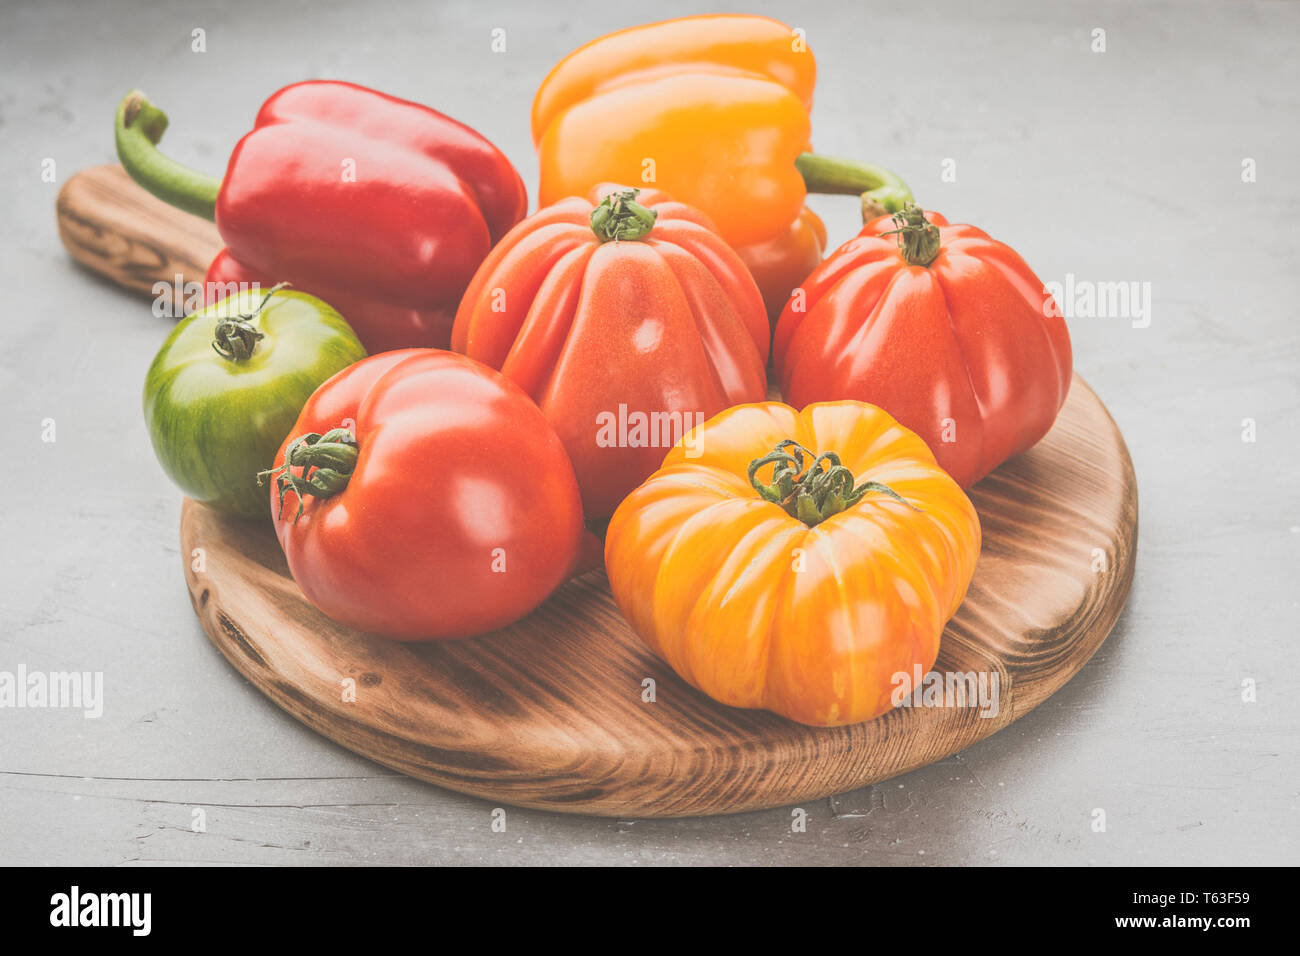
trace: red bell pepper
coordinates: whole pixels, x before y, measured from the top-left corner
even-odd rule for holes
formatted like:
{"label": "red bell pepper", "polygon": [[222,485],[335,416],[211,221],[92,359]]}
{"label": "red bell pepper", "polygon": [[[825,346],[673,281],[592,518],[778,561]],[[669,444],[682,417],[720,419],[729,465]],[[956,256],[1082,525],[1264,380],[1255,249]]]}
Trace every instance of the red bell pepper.
{"label": "red bell pepper", "polygon": [[187,211],[215,220],[226,246],[209,268],[206,287],[220,296],[228,282],[288,283],[331,304],[349,320],[369,352],[416,346],[446,347],[459,299],[490,247],[524,215],[528,199],[519,173],[496,147],[471,128],[424,106],[349,83],[310,81],[287,86],[264,102],[253,128],[234,148],[223,181],[189,169],[158,153],[157,147],[168,118],[137,91],[128,95],[117,111],[116,138],[119,157],[130,176],[155,195]]}

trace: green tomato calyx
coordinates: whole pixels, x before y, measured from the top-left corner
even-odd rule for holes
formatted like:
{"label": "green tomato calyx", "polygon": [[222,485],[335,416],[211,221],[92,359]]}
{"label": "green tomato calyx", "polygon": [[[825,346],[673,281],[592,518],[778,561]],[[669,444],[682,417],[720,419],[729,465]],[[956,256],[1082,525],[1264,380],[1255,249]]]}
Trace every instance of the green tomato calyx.
{"label": "green tomato calyx", "polygon": [[658,212],[644,206],[635,201],[641,190],[628,189],[610,193],[592,212],[590,218],[591,227],[601,242],[640,240],[650,233],[657,219]]}
{"label": "green tomato calyx", "polygon": [[[282,520],[286,495],[291,491],[296,495],[298,504],[292,524],[303,514],[305,495],[327,498],[342,492],[347,486],[357,461],[359,448],[353,433],[346,428],[335,428],[323,434],[309,433],[293,439],[286,448],[283,464],[276,468],[260,472],[257,477],[259,485],[264,484],[268,478],[275,477],[279,499],[279,510],[275,519]],[[295,468],[300,469],[298,474],[293,473]]]}
{"label": "green tomato calyx", "polygon": [[880,236],[898,235],[898,243],[904,259],[911,265],[928,266],[937,256],[940,250],[941,242],[939,229],[928,220],[919,206],[910,202],[891,218],[898,228],[881,233]]}
{"label": "green tomato calyx", "polygon": [[[778,505],[790,515],[813,527],[830,517],[858,503],[869,493],[881,493],[906,505],[914,511],[920,510],[883,483],[871,481],[855,484],[854,474],[843,465],[836,452],[815,454],[789,438],[778,443],[772,452],[751,462],[748,468],[748,479],[761,498]],[[759,469],[768,464],[774,465],[770,483],[765,484],[756,476]],[[804,469],[805,455],[813,461]]]}
{"label": "green tomato calyx", "polygon": [[220,316],[214,331],[213,349],[225,359],[237,362],[246,360],[250,358],[258,342],[264,337],[264,333],[252,324],[274,294],[290,284],[282,281],[271,288],[251,313],[242,313],[235,316]]}

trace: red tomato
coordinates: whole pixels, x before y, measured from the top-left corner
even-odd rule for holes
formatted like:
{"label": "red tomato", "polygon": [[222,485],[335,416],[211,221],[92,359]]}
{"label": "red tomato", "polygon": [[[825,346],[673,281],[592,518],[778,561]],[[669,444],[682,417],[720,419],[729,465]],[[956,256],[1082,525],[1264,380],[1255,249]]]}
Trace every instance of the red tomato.
{"label": "red tomato", "polygon": [[1067,327],[1042,283],[1014,250],[971,225],[951,225],[941,216],[910,207],[896,217],[879,216],[820,265],[785,306],[776,328],[773,352],[785,399],[798,408],[817,402],[851,399],[878,405],[926,441],[940,464],[963,487],[969,487],[1005,460],[1029,448],[1047,433],[1066,398],[1072,377],[1072,353]]}
{"label": "red tomato", "polygon": [[659,467],[666,453],[686,432],[726,407],[765,398],[769,326],[760,292],[743,264],[702,213],[652,190],[638,192],[608,185],[596,188],[590,201],[573,196],[540,211],[507,234],[485,260],[467,290],[453,326],[452,348],[502,371],[531,395],[555,428],[574,462],[588,518],[607,518],[628,493]]}
{"label": "red tomato", "polygon": [[[530,612],[576,569],[584,530],[577,480],[561,443],[538,409],[518,387],[496,372],[461,355],[438,350],[412,349],[377,354],[335,374],[312,395],[278,455],[269,499],[277,533],[293,577],[308,598],[328,616],[351,627],[404,640],[432,640],[468,636],[503,626]],[[309,467],[284,468],[286,454],[313,459]],[[322,437],[313,444],[299,440],[312,434]]]}

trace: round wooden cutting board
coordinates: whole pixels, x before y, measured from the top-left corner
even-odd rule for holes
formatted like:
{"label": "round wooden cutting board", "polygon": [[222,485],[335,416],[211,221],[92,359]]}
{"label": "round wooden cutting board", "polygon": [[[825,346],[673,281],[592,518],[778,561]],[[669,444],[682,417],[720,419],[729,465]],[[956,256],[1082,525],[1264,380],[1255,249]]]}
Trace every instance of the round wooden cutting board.
{"label": "round wooden cutting board", "polygon": [[[595,571],[569,584],[529,618],[489,636],[433,645],[402,645],[339,627],[309,605],[289,575],[271,528],[229,519],[187,500],[182,512],[181,538],[192,602],[208,636],[235,667],[280,706],[317,731],[362,755],[425,781],[503,803],[562,811],[624,816],[700,815],[772,807],[843,792],[914,769],[968,747],[1027,713],[1072,677],[1104,641],[1125,602],[1134,570],[1137,518],[1136,478],[1121,435],[1096,395],[1076,376],[1066,405],[1048,438],[980,483],[972,493],[984,530],[982,554],[967,599],[944,633],[936,672],[998,674],[1000,692],[996,716],[974,707],[902,707],[872,722],[832,730],[804,727],[769,713],[728,708],[693,690],[648,651],[630,631],[610,597],[603,573]],[[647,677],[655,681],[653,702],[642,690]]]}
{"label": "round wooden cutting board", "polygon": [[[567,585],[535,613],[510,628],[481,637],[437,645],[402,645],[339,627],[309,605],[289,575],[270,525],[228,519],[188,500],[182,511],[181,536],[187,583],[203,628],[228,660],[272,700],[307,725],[359,754],[423,780],[502,803],[561,811],[623,816],[685,816],[759,809],[814,799],[898,775],[967,748],[1033,709],[1077,673],[1107,637],[1127,597],[1134,570],[1137,529],[1137,483],[1123,438],[1096,394],[1077,375],[1067,402],[1050,434],[1031,451],[1004,465],[971,492],[983,525],[983,549],[967,599],[945,631],[935,672],[997,674],[999,689],[996,714],[975,706],[901,707],[872,722],[837,729],[810,729],[766,712],[736,710],[715,703],[680,680],[632,634],[610,598],[603,573],[593,572]],[[165,207],[131,183],[117,166],[82,172],[63,188],[58,211],[64,242],[79,261],[124,285],[149,293],[155,280],[199,279],[218,242],[211,225]],[[647,677],[655,681],[652,701],[644,691]]]}

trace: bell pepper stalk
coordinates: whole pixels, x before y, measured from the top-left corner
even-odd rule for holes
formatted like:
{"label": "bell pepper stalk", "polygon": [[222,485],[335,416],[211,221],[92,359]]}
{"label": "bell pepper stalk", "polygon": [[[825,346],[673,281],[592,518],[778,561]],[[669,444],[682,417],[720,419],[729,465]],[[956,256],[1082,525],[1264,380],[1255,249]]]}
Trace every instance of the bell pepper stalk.
{"label": "bell pepper stalk", "polygon": [[120,102],[115,116],[115,139],[122,166],[147,191],[180,209],[215,222],[225,245],[209,268],[204,289],[212,299],[242,285],[270,286],[284,281],[327,302],[345,316],[370,352],[406,347],[446,347],[457,303],[488,250],[526,213],[527,198],[521,176],[499,150],[474,130],[425,106],[352,84],[332,81],[306,81],[279,90],[262,105],[252,130],[236,144],[221,179],[188,168],[158,151],[169,118],[138,89]]}
{"label": "bell pepper stalk", "polygon": [[192,214],[214,222],[217,198],[221,185],[220,179],[189,168],[160,153],[157,146],[169,124],[167,115],[151,103],[141,91],[133,90],[120,102],[115,121],[115,142],[120,161],[132,178],[159,199]]}
{"label": "bell pepper stalk", "polygon": [[852,160],[805,152],[798,156],[795,163],[810,193],[838,194],[857,194],[861,199],[863,223],[882,215],[897,213],[913,200],[913,195],[906,183],[896,174],[884,167]]}

